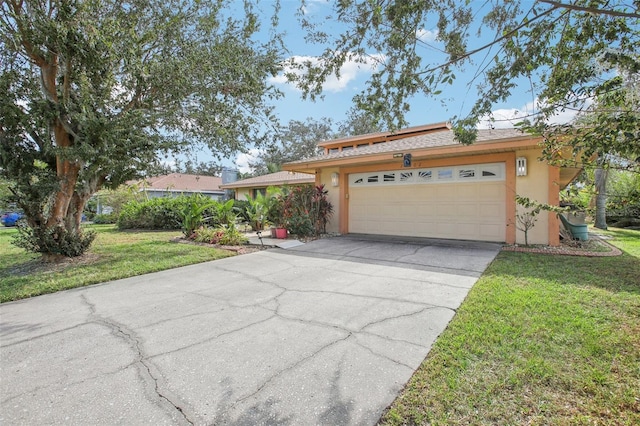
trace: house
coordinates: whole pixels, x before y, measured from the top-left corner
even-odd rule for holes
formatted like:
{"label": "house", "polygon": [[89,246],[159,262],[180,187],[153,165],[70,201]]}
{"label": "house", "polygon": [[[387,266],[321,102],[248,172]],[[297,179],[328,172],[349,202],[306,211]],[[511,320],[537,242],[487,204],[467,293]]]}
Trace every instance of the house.
{"label": "house", "polygon": [[239,200],[245,200],[247,196],[253,199],[259,193],[266,194],[266,189],[271,186],[315,184],[315,174],[281,171],[275,173],[249,178],[222,185],[221,188],[235,191],[235,198]]}
{"label": "house", "polygon": [[[328,232],[374,234],[517,243],[524,243],[524,233],[516,228],[516,213],[524,211],[515,201],[516,194],[547,204],[559,205],[559,191],[571,182],[580,171],[576,169],[560,169],[539,160],[541,156],[540,138],[525,134],[516,129],[479,130],[475,144],[465,145],[457,142],[448,123],[437,123],[395,131],[356,136],[320,143],[324,155],[283,165],[284,170],[314,174],[317,184],[324,184],[334,208],[334,215],[328,227]],[[531,244],[559,245],[559,221],[554,213],[542,212],[528,235]]]}
{"label": "house", "polygon": [[151,198],[168,196],[191,195],[197,193],[205,195],[216,200],[223,200],[226,194],[225,190],[220,188],[222,184],[222,178],[215,176],[195,175],[179,173],[171,173],[171,174],[147,178],[136,183],[140,192],[144,192]]}

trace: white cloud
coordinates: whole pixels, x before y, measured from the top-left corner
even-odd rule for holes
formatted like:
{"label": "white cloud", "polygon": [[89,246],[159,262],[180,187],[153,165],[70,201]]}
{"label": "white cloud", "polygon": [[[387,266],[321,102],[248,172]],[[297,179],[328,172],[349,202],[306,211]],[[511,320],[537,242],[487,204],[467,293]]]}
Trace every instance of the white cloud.
{"label": "white cloud", "polygon": [[[340,69],[340,76],[339,78],[334,75],[329,76],[323,85],[323,90],[326,91],[336,93],[343,91],[348,87],[349,83],[353,82],[359,75],[372,73],[384,58],[383,55],[374,55],[362,56],[352,55],[343,65]],[[301,76],[306,72],[302,69],[286,64],[285,63],[284,72],[268,80],[274,84],[286,84],[288,80],[285,75],[290,73]],[[297,65],[301,65],[309,63],[313,66],[321,65],[321,58],[313,56],[293,56],[290,60]]]}
{"label": "white cloud", "polygon": [[[515,124],[526,118],[533,120],[535,114],[539,112],[539,108],[540,104],[538,98],[534,102],[530,102],[524,105],[520,108],[510,108],[493,110],[490,115],[481,117],[477,126],[478,129],[495,128],[513,128]],[[563,111],[559,109],[556,113],[547,120],[547,124],[565,124],[571,122],[578,116],[579,112],[575,109],[566,109]],[[592,104],[592,100],[588,100],[583,108]]]}
{"label": "white cloud", "polygon": [[254,148],[255,149],[251,149],[246,153],[241,153],[236,156],[235,164],[238,169],[241,173],[249,173],[255,171],[250,165],[250,163],[255,162],[258,158],[262,151],[258,149]]}
{"label": "white cloud", "polygon": [[431,42],[435,41],[438,35],[438,31],[436,30],[432,30],[420,29],[416,31],[416,35],[417,39],[423,42]]}
{"label": "white cloud", "polygon": [[300,8],[300,12],[301,11],[303,15],[307,15],[311,14],[317,10],[319,6],[320,7],[328,5],[328,0],[308,0],[305,5]]}

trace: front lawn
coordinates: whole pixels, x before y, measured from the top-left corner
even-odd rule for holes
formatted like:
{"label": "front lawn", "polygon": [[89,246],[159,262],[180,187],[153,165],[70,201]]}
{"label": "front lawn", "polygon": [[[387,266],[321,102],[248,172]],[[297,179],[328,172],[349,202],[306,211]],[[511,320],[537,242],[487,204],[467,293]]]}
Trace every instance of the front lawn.
{"label": "front lawn", "polygon": [[401,394],[380,421],[384,424],[486,424],[589,425],[593,424],[640,425],[640,231],[612,230],[606,233],[614,244],[624,251],[623,256],[594,258],[506,252],[500,253],[471,291],[448,327],[436,342],[430,353]]}
{"label": "front lawn", "polygon": [[209,247],[173,243],[169,240],[182,234],[178,231],[160,232],[147,231],[137,232],[122,232],[115,229],[114,225],[91,225],[99,233],[90,250],[80,258],[67,260],[59,264],[49,264],[41,262],[38,255],[30,254],[10,244],[12,235],[16,234],[16,229],[0,228],[0,302],[4,302],[117,279],[213,260],[229,256],[234,253]]}

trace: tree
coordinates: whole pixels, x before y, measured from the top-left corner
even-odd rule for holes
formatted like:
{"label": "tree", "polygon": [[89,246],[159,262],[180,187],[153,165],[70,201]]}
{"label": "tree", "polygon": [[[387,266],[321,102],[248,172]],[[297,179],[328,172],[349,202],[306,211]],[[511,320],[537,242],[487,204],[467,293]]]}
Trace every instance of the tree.
{"label": "tree", "polygon": [[[241,14],[225,8],[225,1],[159,0],[67,0],[48,2],[29,0],[4,0],[0,6],[0,164],[1,174],[14,182],[11,188],[28,219],[30,248],[45,254],[76,255],[91,244],[86,238],[81,249],[71,253],[61,248],[70,240],[81,239],[80,219],[83,208],[90,196],[101,188],[114,188],[157,162],[159,153],[185,149],[193,143],[207,144],[217,155],[226,156],[242,149],[245,143],[262,144],[269,135],[273,118],[268,101],[279,94],[267,82],[267,77],[277,74],[281,61],[280,37],[272,31],[269,42],[259,43],[254,36],[260,29],[254,3],[246,0]],[[234,2],[229,8],[242,7]]]}
{"label": "tree", "polygon": [[345,120],[339,123],[337,137],[345,137],[379,132],[383,131],[383,125],[372,116],[363,111],[356,108],[351,108],[348,112]]}
{"label": "tree", "polygon": [[307,118],[306,121],[293,120],[289,122],[287,126],[280,131],[278,142],[270,145],[259,155],[257,161],[249,165],[255,170],[255,175],[260,175],[279,171],[282,164],[288,162],[313,157],[321,153],[317,144],[321,141],[332,139],[334,134],[332,128],[332,123],[330,119],[325,118],[318,120],[311,118]]}
{"label": "tree", "polygon": [[[318,60],[295,64],[307,72],[288,74],[289,78],[297,82],[307,96],[314,98],[321,93],[324,81],[332,74],[338,75],[342,66],[349,60],[365,62],[365,58],[378,58],[378,63],[364,91],[355,98],[358,107],[392,128],[406,125],[404,115],[410,108],[411,96],[439,96],[443,87],[456,81],[455,72],[466,67],[475,67],[475,75],[469,85],[477,83],[477,100],[466,117],[453,117],[455,135],[463,144],[475,141],[477,123],[480,117],[489,116],[497,102],[506,101],[521,84],[527,84],[537,102],[538,112],[522,124],[525,129],[545,136],[545,157],[560,163],[560,153],[572,150],[572,157],[582,163],[589,162],[597,152],[617,153],[627,157],[640,158],[640,118],[637,105],[628,103],[630,84],[637,86],[640,72],[640,1],[627,2],[620,0],[575,0],[499,1],[477,2],[446,0],[436,2],[424,0],[410,2],[342,1],[335,4],[335,17],[346,29],[334,39],[325,32],[321,22],[314,22],[304,13],[300,13],[302,25],[308,30],[308,40],[330,45]],[[565,109],[595,113],[594,127],[576,128],[573,124],[549,126],[549,119]],[[442,46],[433,46],[421,36],[432,29]],[[482,45],[481,32],[491,31],[489,41]]]}

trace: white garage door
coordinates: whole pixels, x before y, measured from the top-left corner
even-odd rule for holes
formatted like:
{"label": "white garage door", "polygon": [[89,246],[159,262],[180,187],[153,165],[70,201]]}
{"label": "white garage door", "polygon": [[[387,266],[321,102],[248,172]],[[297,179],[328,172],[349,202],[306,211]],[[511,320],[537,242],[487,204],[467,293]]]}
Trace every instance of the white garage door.
{"label": "white garage door", "polygon": [[349,232],[375,234],[505,242],[505,205],[506,199],[504,163],[470,165],[351,174],[349,178]]}

